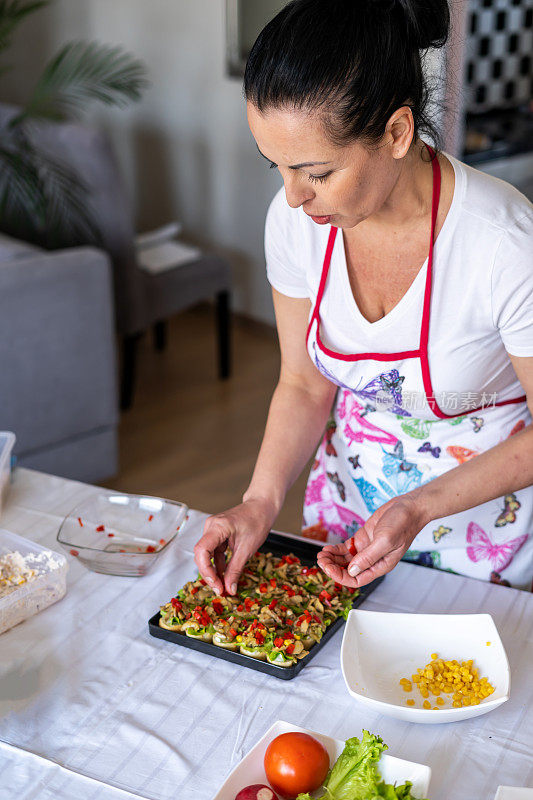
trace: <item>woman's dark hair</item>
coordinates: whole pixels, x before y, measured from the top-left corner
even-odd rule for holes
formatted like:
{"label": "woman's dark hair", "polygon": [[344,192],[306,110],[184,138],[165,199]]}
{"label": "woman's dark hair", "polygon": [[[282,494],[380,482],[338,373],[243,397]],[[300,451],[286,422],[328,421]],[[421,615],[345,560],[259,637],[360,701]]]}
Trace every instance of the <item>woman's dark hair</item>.
{"label": "woman's dark hair", "polygon": [[270,21],[257,38],[247,62],[244,80],[244,96],[261,111],[271,107],[293,107],[308,110],[320,109],[324,113],[327,133],[334,142],[342,144],[358,138],[373,144],[382,138],[388,119],[397,108],[407,105],[412,109],[416,134],[425,130],[437,143],[439,138],[428,110],[429,91],[423,68],[424,50],[443,46],[447,39],[450,19],[447,0],[293,0]]}

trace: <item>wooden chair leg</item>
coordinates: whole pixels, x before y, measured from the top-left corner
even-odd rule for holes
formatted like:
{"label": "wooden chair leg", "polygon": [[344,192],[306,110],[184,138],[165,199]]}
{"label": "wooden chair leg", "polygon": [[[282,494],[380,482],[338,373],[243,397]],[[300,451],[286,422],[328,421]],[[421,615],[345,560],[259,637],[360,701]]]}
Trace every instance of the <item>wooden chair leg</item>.
{"label": "wooden chair leg", "polygon": [[161,352],[165,350],[167,345],[167,338],[168,329],[167,322],[163,320],[156,322],[153,327],[154,342],[155,348],[157,351]]}
{"label": "wooden chair leg", "polygon": [[216,296],[216,312],[217,322],[219,377],[226,380],[230,375],[231,369],[230,313],[230,292],[225,290],[220,292]]}
{"label": "wooden chair leg", "polygon": [[122,370],[120,386],[120,406],[122,410],[126,410],[131,407],[133,399],[136,371],[136,365],[138,349],[138,344],[141,334],[135,334],[124,337],[122,349]]}

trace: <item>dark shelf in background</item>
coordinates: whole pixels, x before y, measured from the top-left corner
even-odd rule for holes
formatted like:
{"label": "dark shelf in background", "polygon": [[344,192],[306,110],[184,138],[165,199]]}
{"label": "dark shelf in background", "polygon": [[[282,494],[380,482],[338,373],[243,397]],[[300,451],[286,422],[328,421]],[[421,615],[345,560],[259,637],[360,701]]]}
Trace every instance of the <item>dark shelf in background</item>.
{"label": "dark shelf in background", "polygon": [[467,114],[465,129],[465,144],[463,154],[463,160],[468,164],[473,165],[492,160],[533,152],[533,112],[531,108],[522,106],[516,109],[494,110],[477,114]]}

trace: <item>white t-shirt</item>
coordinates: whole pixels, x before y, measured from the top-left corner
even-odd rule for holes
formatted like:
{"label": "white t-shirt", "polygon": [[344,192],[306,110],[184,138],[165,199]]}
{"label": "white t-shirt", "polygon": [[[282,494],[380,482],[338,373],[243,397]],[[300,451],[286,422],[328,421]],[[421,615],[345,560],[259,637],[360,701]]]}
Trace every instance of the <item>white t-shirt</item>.
{"label": "white t-shirt", "polygon": [[[507,183],[476,170],[447,155],[455,171],[455,187],[451,206],[434,246],[433,283],[428,351],[434,392],[496,392],[500,401],[524,394],[508,356],[533,356],[533,206],[521,193]],[[327,346],[340,353],[393,352],[417,349],[419,342],[427,259],[402,299],[384,318],[372,323],[364,318],[355,302],[348,278],[343,238],[340,230],[335,242],[328,279],[320,310],[322,339]],[[316,225],[300,208],[294,209],[287,205],[283,187],[272,200],[266,220],[265,245],[268,278],[272,286],[282,294],[295,298],[309,298],[313,306],[316,299],[330,227]]]}

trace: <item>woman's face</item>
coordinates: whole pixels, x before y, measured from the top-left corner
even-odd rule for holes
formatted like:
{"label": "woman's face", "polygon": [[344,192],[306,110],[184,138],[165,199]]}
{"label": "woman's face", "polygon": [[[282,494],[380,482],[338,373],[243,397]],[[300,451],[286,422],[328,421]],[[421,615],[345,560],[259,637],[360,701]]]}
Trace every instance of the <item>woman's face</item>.
{"label": "woman's face", "polygon": [[283,179],[288,204],[294,208],[300,207],[318,224],[329,224],[343,228],[353,227],[380,209],[388,198],[398,178],[402,160],[393,157],[389,143],[392,137],[386,133],[383,141],[369,149],[357,141],[343,146],[333,145],[326,135],[319,112],[272,108],[261,112],[249,101],[247,105],[248,122],[260,152],[273,168],[277,168]]}

